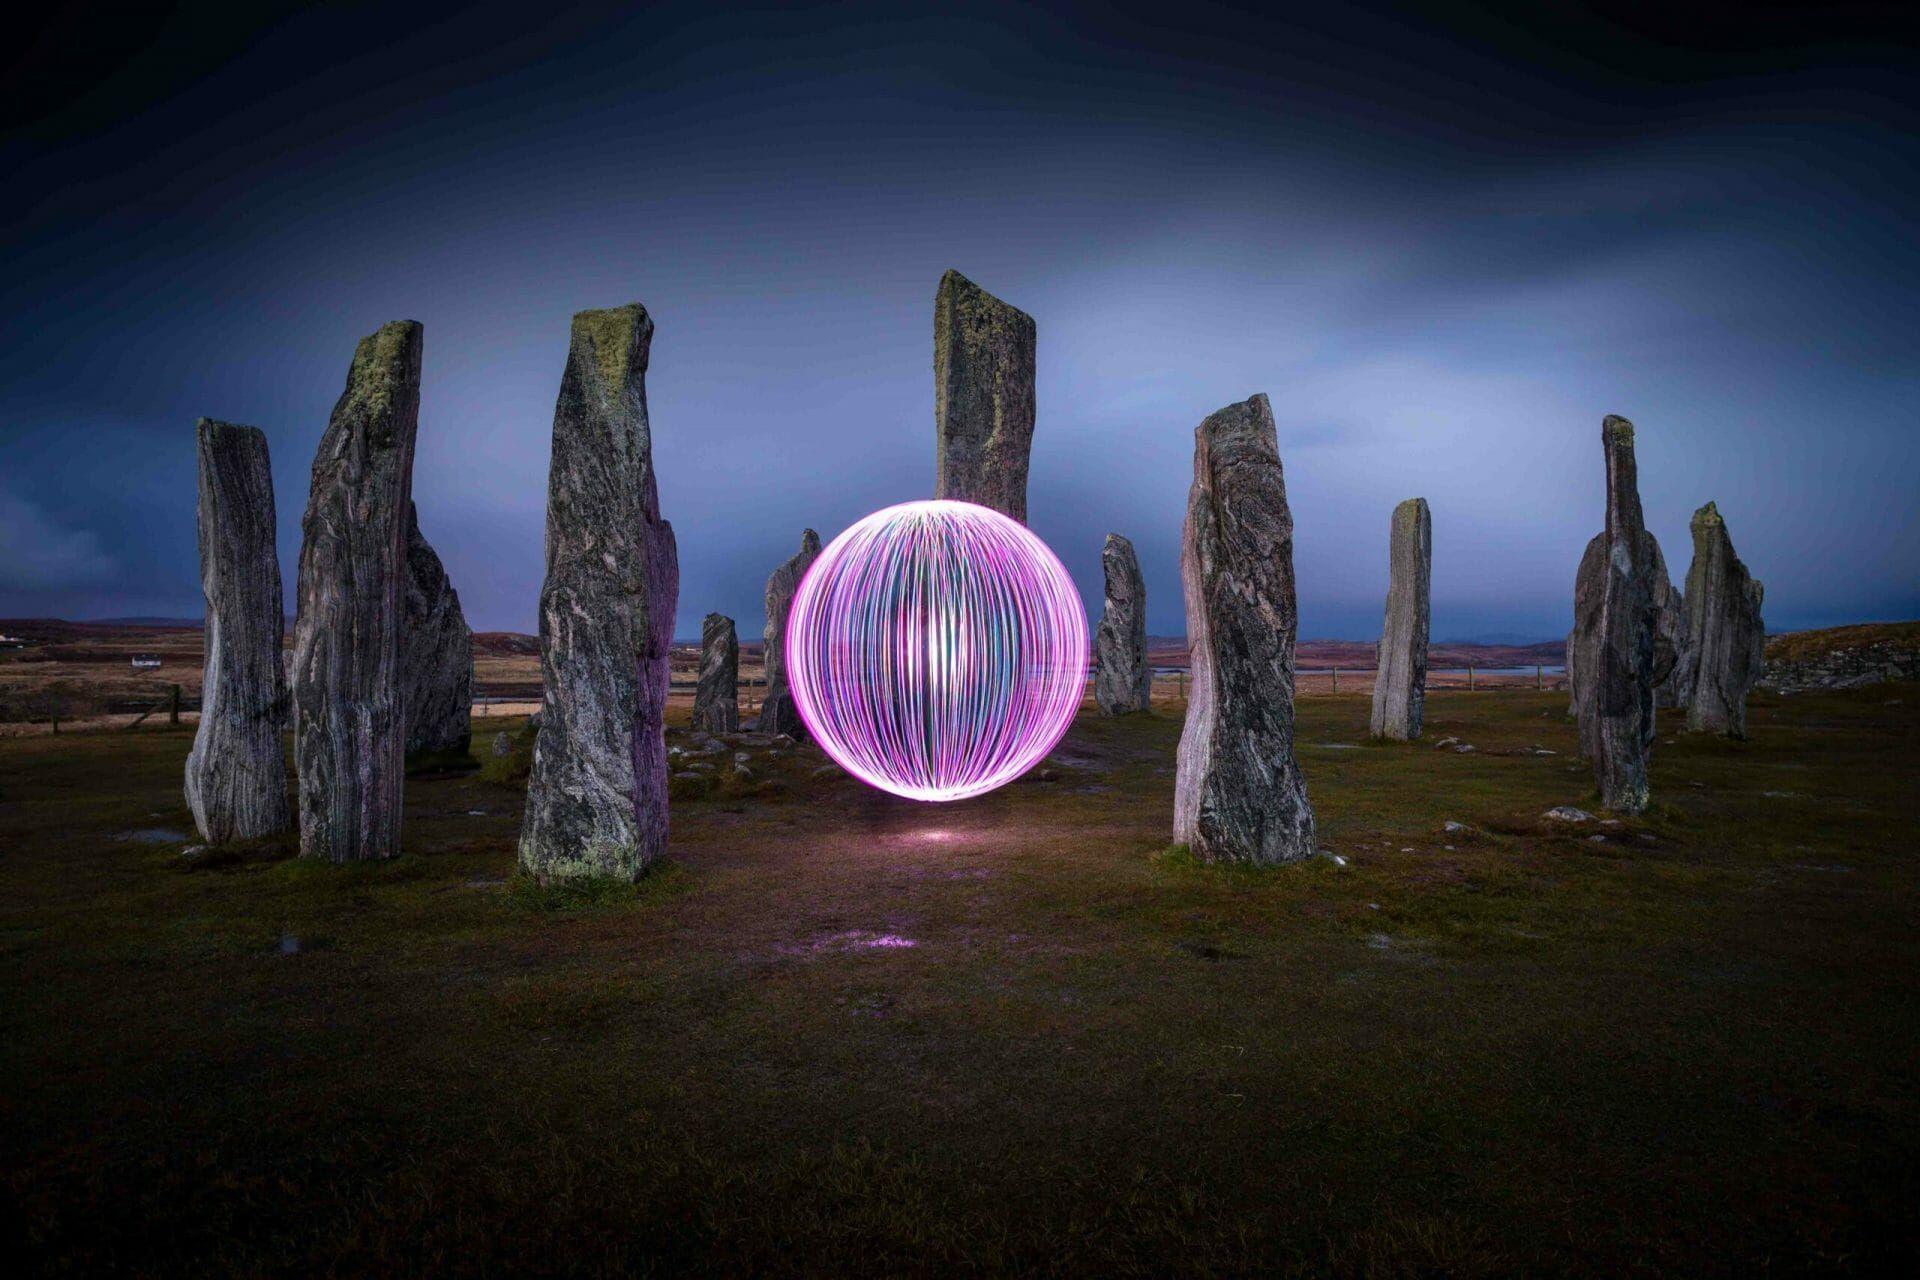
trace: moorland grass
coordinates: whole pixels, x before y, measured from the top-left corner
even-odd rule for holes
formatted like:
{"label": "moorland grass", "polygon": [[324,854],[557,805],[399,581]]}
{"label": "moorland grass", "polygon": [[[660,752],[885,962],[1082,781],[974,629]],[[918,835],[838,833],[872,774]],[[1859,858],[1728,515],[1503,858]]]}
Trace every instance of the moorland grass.
{"label": "moorland grass", "polygon": [[810,748],[754,762],[755,781],[675,804],[671,863],[636,887],[545,889],[512,873],[523,783],[474,775],[409,781],[405,857],[371,867],[312,865],[276,846],[187,860],[180,729],[0,742],[0,1224],[39,1273],[924,1273],[1397,1275],[1880,1273],[1913,1269],[1920,1198],[1920,975],[1917,970],[1920,687],[1884,686],[1836,695],[1756,698],[1746,743],[1663,733],[1654,761],[1655,811],[1618,827],[1548,821],[1553,805],[1594,805],[1559,694],[1434,694],[1425,744],[1366,745],[1364,696],[1302,701],[1299,750],[1330,859],[1265,871],[1204,866],[1168,844],[1176,718],[1081,719],[1050,762],[1053,775],[954,806],[914,806],[829,775]]}

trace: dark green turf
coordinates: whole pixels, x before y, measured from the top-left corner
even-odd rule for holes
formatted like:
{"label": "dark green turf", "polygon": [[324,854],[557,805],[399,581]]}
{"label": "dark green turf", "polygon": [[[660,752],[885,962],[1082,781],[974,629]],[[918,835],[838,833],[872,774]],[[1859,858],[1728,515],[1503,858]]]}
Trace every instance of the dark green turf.
{"label": "dark green turf", "polygon": [[1552,805],[1592,803],[1559,695],[1515,691],[1430,697],[1427,737],[1463,736],[1475,753],[1361,743],[1364,698],[1302,702],[1300,752],[1326,845],[1349,860],[1259,872],[1201,868],[1167,847],[1176,720],[1081,721],[1057,755],[1056,775],[955,806],[920,807],[814,773],[816,752],[755,764],[756,783],[675,805],[672,865],[638,888],[550,891],[510,880],[521,793],[476,775],[409,782],[406,857],[344,870],[256,850],[189,869],[176,845],[113,838],[149,828],[191,830],[178,790],[187,730],[0,741],[0,1226],[44,1271],[184,1274],[592,1273],[1162,1275],[1286,1270],[1339,1275],[1883,1273],[1915,1266],[1920,1195],[1919,686],[1755,701],[1752,742],[1662,738],[1654,765],[1655,812],[1623,827],[1563,829],[1541,818]]}

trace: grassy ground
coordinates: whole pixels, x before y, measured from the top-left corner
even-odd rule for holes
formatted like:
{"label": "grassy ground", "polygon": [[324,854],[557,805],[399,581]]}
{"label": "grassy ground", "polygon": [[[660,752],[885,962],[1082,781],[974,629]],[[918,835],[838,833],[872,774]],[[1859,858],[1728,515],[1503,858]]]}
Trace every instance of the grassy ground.
{"label": "grassy ground", "polygon": [[44,737],[0,743],[0,1229],[48,1272],[369,1274],[594,1272],[1170,1274],[1288,1269],[1334,1275],[1909,1273],[1920,1253],[1920,975],[1917,971],[1920,686],[1887,686],[1832,696],[1756,697],[1752,741],[1661,740],[1646,821],[1562,829],[1541,814],[1592,796],[1557,692],[1440,693],[1429,701],[1429,740],[1459,735],[1475,752],[1364,745],[1364,699],[1303,700],[1301,750],[1326,845],[1345,858],[1263,873],[1199,868],[1166,849],[1177,720],[1081,721],[1057,753],[1053,775],[955,806],[920,807],[826,776],[812,750],[756,759],[753,787],[675,806],[673,864],[636,889],[587,896],[545,892],[510,880],[521,795],[477,777],[409,782],[407,856],[376,867],[317,867],[269,852],[217,866],[183,864],[182,731]]}

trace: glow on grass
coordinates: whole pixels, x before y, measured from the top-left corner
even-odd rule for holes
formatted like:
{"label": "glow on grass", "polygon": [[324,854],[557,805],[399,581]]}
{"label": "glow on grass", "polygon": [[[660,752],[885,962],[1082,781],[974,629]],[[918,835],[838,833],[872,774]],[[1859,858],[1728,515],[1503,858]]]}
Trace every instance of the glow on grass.
{"label": "glow on grass", "polygon": [[1047,546],[1021,524],[993,510],[963,502],[933,499],[886,508],[855,523],[824,549],[799,586],[790,612],[785,655],[796,706],[816,741],[845,769],[872,785],[915,800],[950,801],[982,794],[1015,779],[1046,755],[1067,729],[1081,701],[1087,656],[1084,607],[1064,569]]}

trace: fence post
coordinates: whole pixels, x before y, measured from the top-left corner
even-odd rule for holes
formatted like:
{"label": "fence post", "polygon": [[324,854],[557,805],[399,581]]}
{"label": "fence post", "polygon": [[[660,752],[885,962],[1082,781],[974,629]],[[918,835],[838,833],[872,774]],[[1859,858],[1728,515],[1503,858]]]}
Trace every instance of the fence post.
{"label": "fence post", "polygon": [[1339,690],[1338,682],[1339,680],[1339,668],[1335,666],[1332,672],[1332,685],[1331,690],[1332,694],[1337,695]]}
{"label": "fence post", "polygon": [[1537,663],[1536,668],[1536,691],[1543,690],[1543,666]]}
{"label": "fence post", "polygon": [[177,726],[180,722],[180,716],[182,691],[180,683],[173,683],[171,692],[170,715],[169,723]]}
{"label": "fence post", "polygon": [[1475,678],[1474,665],[1468,663],[1469,691],[1471,692],[1475,690]]}

